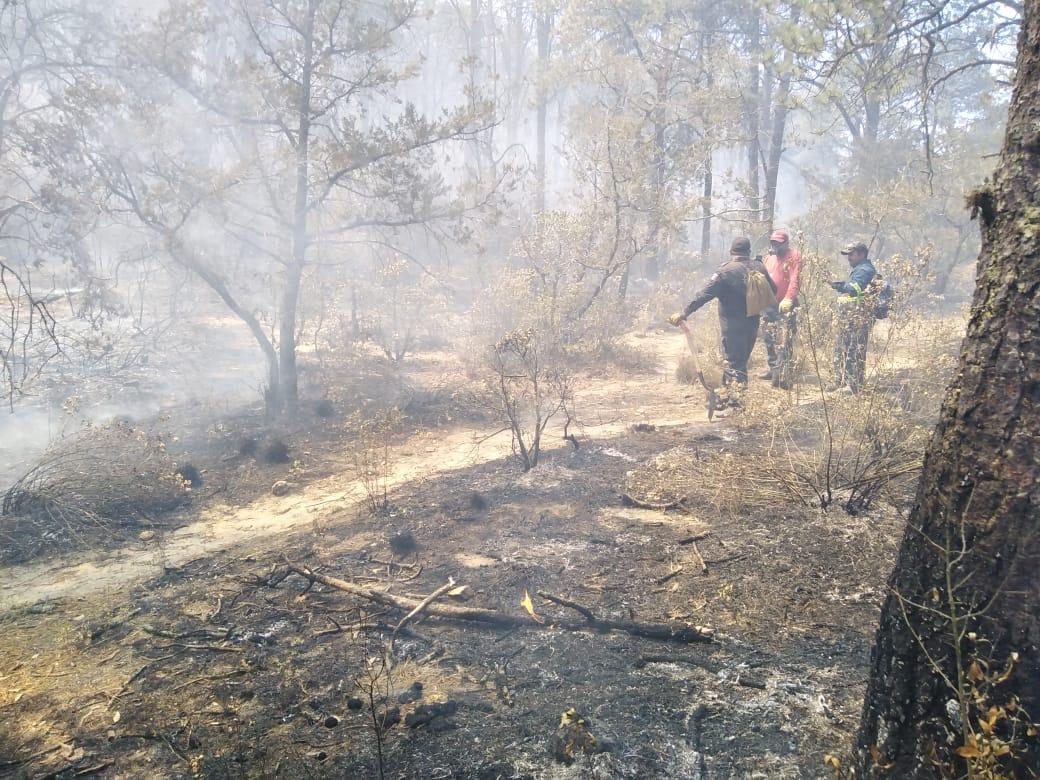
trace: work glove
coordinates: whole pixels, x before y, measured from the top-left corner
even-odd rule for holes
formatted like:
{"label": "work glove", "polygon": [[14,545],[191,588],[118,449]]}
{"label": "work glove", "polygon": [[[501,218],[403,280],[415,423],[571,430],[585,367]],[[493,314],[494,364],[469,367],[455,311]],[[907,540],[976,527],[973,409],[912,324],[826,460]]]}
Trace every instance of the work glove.
{"label": "work glove", "polygon": [[844,282],[838,281],[833,281],[829,284],[835,291],[842,292],[844,288]]}
{"label": "work glove", "polygon": [[672,325],[677,327],[686,320],[686,315],[682,312],[677,312],[668,317],[668,322]]}
{"label": "work glove", "polygon": [[780,302],[779,307],[779,311],[781,315],[787,315],[792,311],[793,307],[793,301],[785,298]]}

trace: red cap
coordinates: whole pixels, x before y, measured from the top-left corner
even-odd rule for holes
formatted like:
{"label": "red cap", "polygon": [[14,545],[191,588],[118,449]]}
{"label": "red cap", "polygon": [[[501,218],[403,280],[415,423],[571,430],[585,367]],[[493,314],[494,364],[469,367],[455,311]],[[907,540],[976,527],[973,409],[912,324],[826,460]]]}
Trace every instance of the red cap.
{"label": "red cap", "polygon": [[789,242],[789,234],[787,230],[782,228],[774,231],[770,237],[770,242],[785,243]]}

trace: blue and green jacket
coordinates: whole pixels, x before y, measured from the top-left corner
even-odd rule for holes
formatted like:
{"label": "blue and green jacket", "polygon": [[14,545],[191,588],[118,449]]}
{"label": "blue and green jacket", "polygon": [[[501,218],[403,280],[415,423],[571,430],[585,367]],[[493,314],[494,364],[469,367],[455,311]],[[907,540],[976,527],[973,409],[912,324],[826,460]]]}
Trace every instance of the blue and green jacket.
{"label": "blue and green jacket", "polygon": [[848,281],[835,285],[836,291],[852,298],[860,299],[877,274],[877,271],[869,259],[867,259],[853,267]]}

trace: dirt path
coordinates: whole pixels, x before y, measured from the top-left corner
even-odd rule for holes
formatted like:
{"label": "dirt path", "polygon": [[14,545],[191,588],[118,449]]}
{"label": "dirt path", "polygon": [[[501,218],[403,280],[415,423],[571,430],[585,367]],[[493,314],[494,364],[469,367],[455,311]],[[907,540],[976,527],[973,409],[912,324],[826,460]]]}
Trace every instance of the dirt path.
{"label": "dirt path", "polygon": [[[364,483],[353,477],[346,452],[332,457],[341,464],[333,476],[318,480],[285,497],[264,496],[242,507],[220,505],[204,510],[196,520],[164,535],[161,539],[129,545],[100,558],[74,563],[68,558],[0,569],[0,611],[52,600],[116,589],[162,573],[164,569],[234,548],[269,547],[274,537],[311,526],[341,521],[365,500]],[[705,420],[699,397],[688,388],[676,384],[672,377],[673,366],[684,348],[682,339],[674,333],[657,333],[632,343],[650,354],[657,363],[656,369],[641,375],[580,376],[574,405],[580,421],[579,436],[598,441],[620,435],[637,422],[667,427]],[[386,487],[391,489],[510,456],[510,435],[485,428],[461,426],[421,432],[394,449],[389,459],[393,466]],[[560,447],[562,428],[549,428],[546,440]]]}

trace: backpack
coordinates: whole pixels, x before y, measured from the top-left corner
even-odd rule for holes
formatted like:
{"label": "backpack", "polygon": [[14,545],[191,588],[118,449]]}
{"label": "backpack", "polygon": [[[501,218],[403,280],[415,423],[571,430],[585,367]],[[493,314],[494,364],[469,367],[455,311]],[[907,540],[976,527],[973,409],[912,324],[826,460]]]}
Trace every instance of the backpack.
{"label": "backpack", "polygon": [[875,319],[885,319],[889,317],[891,305],[894,297],[894,288],[888,281],[884,279],[880,272],[877,272],[865,291],[865,295],[869,297],[874,303],[874,315]]}
{"label": "backpack", "polygon": [[747,277],[746,292],[746,312],[748,317],[756,316],[777,305],[776,295],[764,273],[756,270],[750,270]]}

